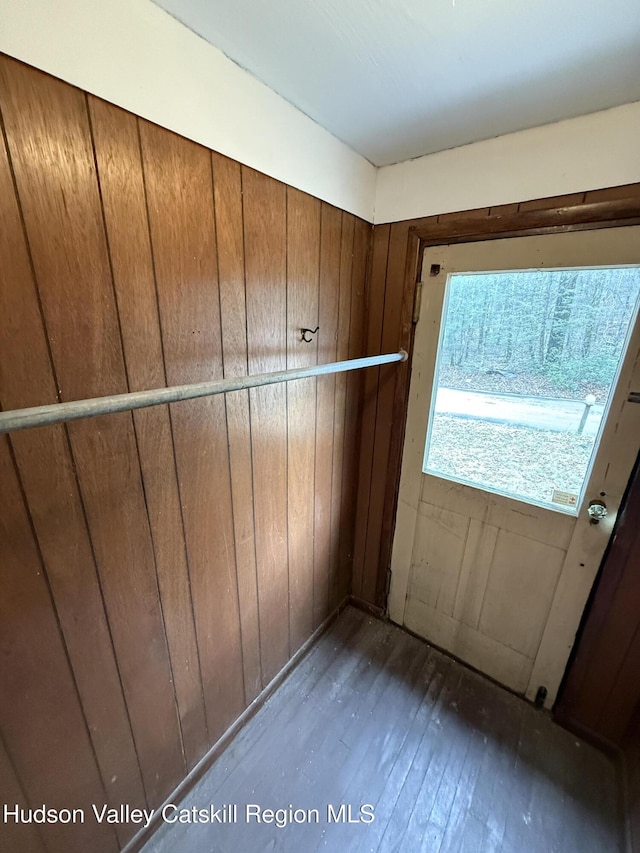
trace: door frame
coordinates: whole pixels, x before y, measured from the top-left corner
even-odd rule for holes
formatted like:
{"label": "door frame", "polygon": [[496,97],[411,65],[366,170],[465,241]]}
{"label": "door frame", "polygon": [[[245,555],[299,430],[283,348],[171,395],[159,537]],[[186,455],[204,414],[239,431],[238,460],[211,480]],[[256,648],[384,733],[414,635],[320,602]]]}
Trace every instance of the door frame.
{"label": "door frame", "polygon": [[593,266],[638,265],[640,226],[580,231],[427,247],[423,262],[423,308],[416,328],[405,441],[391,568],[392,572],[388,605],[390,617],[532,700],[544,689],[544,707],[552,708],[578,625],[637,454],[635,437],[640,425],[640,409],[626,400],[640,379],[637,355],[640,348],[640,325],[632,312],[628,343],[602,436],[602,442],[585,484],[587,496],[606,495],[611,520],[598,528],[590,525],[581,494],[580,512],[567,512],[522,496],[432,471],[422,472],[425,440],[433,414],[433,388],[437,382],[437,347],[443,336],[443,314],[450,275],[474,271]]}
{"label": "door frame", "polygon": [[402,257],[404,271],[387,268],[386,277],[397,276],[402,282],[401,313],[402,319],[398,344],[409,352],[409,358],[397,372],[393,400],[394,427],[390,439],[386,477],[379,559],[375,587],[378,591],[376,603],[387,617],[391,559],[405,434],[415,329],[417,318],[415,311],[417,285],[422,281],[422,261],[425,247],[458,243],[624,226],[640,224],[640,182],[621,186],[486,208],[444,214],[406,221],[407,235],[407,252]]}

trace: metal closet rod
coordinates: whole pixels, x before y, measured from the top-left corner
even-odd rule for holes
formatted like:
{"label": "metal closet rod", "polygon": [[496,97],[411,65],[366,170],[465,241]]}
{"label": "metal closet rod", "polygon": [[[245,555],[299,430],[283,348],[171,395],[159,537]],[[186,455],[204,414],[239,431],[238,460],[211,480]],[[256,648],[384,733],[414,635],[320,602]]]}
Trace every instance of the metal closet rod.
{"label": "metal closet rod", "polygon": [[0,412],[0,433],[54,424],[66,421],[137,409],[267,385],[316,376],[349,371],[407,360],[407,351],[401,350],[396,353],[386,354],[308,367],[255,375],[134,392],[89,399]]}

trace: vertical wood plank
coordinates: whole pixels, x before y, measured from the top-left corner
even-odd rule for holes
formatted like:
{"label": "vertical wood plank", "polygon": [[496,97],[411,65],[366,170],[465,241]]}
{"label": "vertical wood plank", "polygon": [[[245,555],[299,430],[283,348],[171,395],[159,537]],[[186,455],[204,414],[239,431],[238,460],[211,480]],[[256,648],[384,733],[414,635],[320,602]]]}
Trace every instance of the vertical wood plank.
{"label": "vertical wood plank", "polygon": [[[315,453],[316,400],[316,378],[287,382],[288,452],[288,520],[290,653],[294,653],[313,632]],[[312,343],[302,342],[300,331],[303,327],[314,329],[318,326],[318,290],[320,235],[320,204],[316,199],[288,186],[287,194],[287,369],[317,364],[318,336],[314,334]]]}
{"label": "vertical wood plank", "polygon": [[[89,106],[99,179],[130,389],[136,391],[166,385],[161,341],[136,117],[91,96]],[[193,767],[206,751],[208,741],[184,539],[168,406],[135,411],[134,419],[155,555],[163,611],[184,745],[187,768]]]}
{"label": "vertical wood plank", "polygon": [[[341,559],[340,546],[343,523],[342,515],[343,499],[342,487],[343,483],[348,374],[337,374],[336,378],[334,416],[334,433],[332,471],[331,553],[329,590],[331,611],[340,603],[341,586]],[[338,317],[337,360],[345,360],[349,358],[349,346],[355,218],[350,214],[342,213]]]}
{"label": "vertical wood plank", "polygon": [[611,686],[611,690],[603,707],[598,721],[597,730],[603,733],[610,742],[621,744],[628,733],[638,712],[639,692],[637,685],[637,675],[640,669],[640,627],[638,623],[637,608],[634,613],[636,629],[616,678]]}
{"label": "vertical wood plank", "polygon": [[[145,797],[128,716],[86,525],[64,426],[18,432],[10,437],[55,603],[109,802],[114,805],[129,802],[135,807],[145,806]],[[45,334],[5,147],[3,139],[0,144],[0,262],[0,400],[5,410],[55,402],[57,397]],[[117,830],[122,841],[132,836],[132,830],[125,826]]]}
{"label": "vertical wood plank", "polygon": [[395,529],[395,522],[399,490],[402,455],[407,413],[411,357],[415,326],[413,322],[413,313],[416,283],[421,266],[420,249],[420,241],[415,232],[409,230],[407,237],[407,246],[403,279],[401,283],[403,294],[400,322],[399,347],[404,349],[409,355],[408,361],[396,365],[397,371],[394,396],[392,404],[394,416],[385,481],[386,485],[381,527],[381,536],[376,597],[376,604],[386,609],[387,603],[386,581],[391,562],[391,552]]}
{"label": "vertical wood plank", "polygon": [[[315,469],[314,569],[314,627],[318,626],[329,614],[329,603],[333,598],[330,592],[333,457],[336,375],[317,378]],[[318,319],[318,363],[327,363],[337,360],[340,281],[342,213],[337,209],[323,202],[321,209],[320,269]]]}
{"label": "vertical wood plank", "polygon": [[[250,393],[255,525],[262,674],[264,684],[269,683],[289,658],[289,591],[287,535],[287,411],[285,386],[281,384],[252,389]],[[249,374],[286,369],[286,191],[285,186],[246,167],[242,167],[244,220],[248,355]]]}
{"label": "vertical wood plank", "polygon": [[[139,121],[141,141],[167,376],[170,385],[195,382],[222,377],[222,355],[210,152],[157,126]],[[173,404],[171,412],[194,607],[210,743],[216,740],[245,707],[227,438],[225,399],[219,396]]]}
{"label": "vertical wood plank", "polygon": [[[34,824],[17,824],[12,821],[6,821],[2,827],[2,839],[4,848],[11,851],[21,851],[21,853],[46,853],[43,838],[39,827]],[[0,739],[0,801],[13,809],[16,805],[23,810],[29,807],[18,779],[12,766],[4,745]]]}
{"label": "vertical wood plank", "polygon": [[[0,566],[0,647],[3,651],[0,672],[0,725],[14,767],[25,788],[30,805],[37,807],[43,803],[52,808],[81,808],[91,816],[91,803],[103,803],[105,795],[63,644],[10,452],[7,437],[3,436],[0,442],[0,540],[2,547]],[[86,822],[73,824],[50,823],[44,827],[49,848],[82,853],[87,850],[116,851],[118,846],[113,827]]]}
{"label": "vertical wood plank", "polygon": [[[94,164],[86,102],[81,92],[5,58],[0,64],[5,125],[61,398],[77,399],[128,390]],[[98,565],[148,799],[153,805],[162,801],[182,777],[184,768],[180,730],[175,701],[132,418],[127,413],[71,424],[68,428],[81,491]]]}
{"label": "vertical wood plank", "polygon": [[[247,390],[227,395],[227,422],[230,458],[233,511],[245,694],[247,703],[252,701],[260,691],[262,684],[261,674],[254,521],[249,394]],[[241,168],[239,164],[214,152],[212,156],[213,167],[223,352],[224,375],[232,377],[247,375],[247,345]]]}
{"label": "vertical wood plank", "polygon": [[[387,485],[387,469],[391,436],[395,413],[393,407],[396,381],[399,376],[396,364],[380,366],[378,379],[375,430],[372,458],[372,470],[362,586],[362,599],[377,604],[377,592],[381,574],[383,586],[386,567],[381,569],[380,562],[382,525],[385,494]],[[385,288],[384,310],[382,319],[381,352],[390,352],[398,349],[400,344],[401,316],[404,297],[403,282],[407,249],[408,223],[392,223],[390,231]]]}
{"label": "vertical wood plank", "polygon": [[[370,425],[375,407],[375,379],[380,368],[374,368],[350,374],[347,385],[347,417],[345,427],[345,471],[343,481],[343,493],[341,561],[342,590],[347,593],[352,581],[354,595],[361,596],[366,525],[366,513],[370,486],[373,434]],[[365,304],[370,316],[382,302],[378,277],[372,275],[371,279],[375,284],[370,295],[366,296],[365,287],[372,230],[370,225],[362,220],[356,220],[354,237],[349,348],[349,359],[380,352],[374,333],[381,323],[381,318],[369,320],[369,330],[365,345]],[[356,499],[358,503],[358,512],[356,515]]]}
{"label": "vertical wood plank", "polygon": [[[358,500],[355,533],[353,579],[353,589],[355,597],[362,598],[365,569],[365,555],[372,477],[379,368],[372,368],[365,371],[363,383],[362,424],[357,495]],[[379,354],[381,345],[388,254],[391,227],[387,224],[373,230],[370,282],[367,309],[367,323],[365,351],[366,355]]]}

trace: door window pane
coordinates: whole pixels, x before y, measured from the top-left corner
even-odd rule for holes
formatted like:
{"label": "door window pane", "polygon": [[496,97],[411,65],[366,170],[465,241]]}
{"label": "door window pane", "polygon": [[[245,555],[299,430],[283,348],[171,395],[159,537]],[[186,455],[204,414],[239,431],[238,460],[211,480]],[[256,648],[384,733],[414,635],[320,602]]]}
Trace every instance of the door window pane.
{"label": "door window pane", "polygon": [[640,271],[639,267],[537,270],[449,275],[423,469],[424,472],[569,512],[577,512],[638,303]]}

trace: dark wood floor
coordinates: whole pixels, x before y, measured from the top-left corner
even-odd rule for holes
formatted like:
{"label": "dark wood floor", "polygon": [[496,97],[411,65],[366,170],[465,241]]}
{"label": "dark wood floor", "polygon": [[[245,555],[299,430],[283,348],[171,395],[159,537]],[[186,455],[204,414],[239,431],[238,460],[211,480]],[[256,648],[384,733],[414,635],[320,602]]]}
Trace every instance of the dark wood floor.
{"label": "dark wood floor", "polygon": [[[402,631],[349,607],[179,806],[183,808],[237,805],[237,824],[164,824],[144,848],[145,853],[251,853],[259,851],[403,851],[428,851],[432,853],[524,853],[615,853],[624,849],[619,817],[615,768],[605,756],[552,723],[548,716]],[[319,822],[277,828],[272,824],[245,823],[246,803],[268,808],[318,809]],[[337,806],[350,803],[354,820],[362,803],[375,806],[373,823],[328,823],[327,804]]]}

